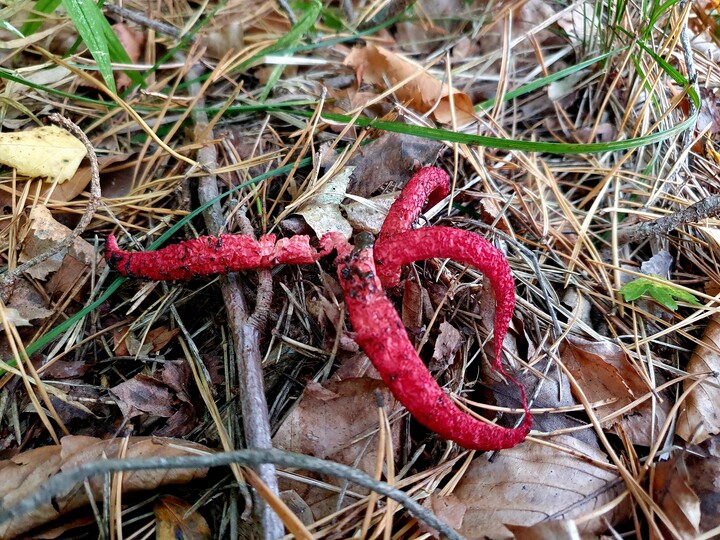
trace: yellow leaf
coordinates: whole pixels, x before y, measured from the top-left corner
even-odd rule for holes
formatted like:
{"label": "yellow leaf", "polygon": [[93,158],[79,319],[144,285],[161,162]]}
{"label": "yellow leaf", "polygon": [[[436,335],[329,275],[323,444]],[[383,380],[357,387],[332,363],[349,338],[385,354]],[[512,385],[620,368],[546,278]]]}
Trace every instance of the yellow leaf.
{"label": "yellow leaf", "polygon": [[86,154],[86,149],[81,142],[66,131],[56,126],[47,126],[21,132],[0,133],[0,163],[15,168],[20,175],[31,177],[42,177],[63,182],[72,177]]}

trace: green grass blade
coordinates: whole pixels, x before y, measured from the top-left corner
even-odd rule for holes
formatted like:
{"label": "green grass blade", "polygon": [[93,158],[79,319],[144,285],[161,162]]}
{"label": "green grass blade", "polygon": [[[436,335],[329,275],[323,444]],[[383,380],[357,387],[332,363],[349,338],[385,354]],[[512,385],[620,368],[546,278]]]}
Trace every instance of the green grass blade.
{"label": "green grass blade", "polygon": [[[669,129],[630,139],[596,143],[566,143],[517,140],[491,136],[475,135],[450,131],[443,129],[426,127],[406,124],[399,122],[359,118],[354,119],[352,116],[332,113],[322,113],[322,118],[326,120],[348,124],[352,123],[360,127],[371,127],[378,130],[405,134],[428,139],[490,148],[559,154],[569,154],[596,153],[631,149],[662,141],[692,127],[695,121],[695,117],[690,117],[683,122]],[[295,111],[295,113],[310,118],[313,113],[309,111]]]}
{"label": "green grass blade", "polygon": [[[64,6],[95,61],[99,71],[105,83],[113,93],[117,93],[111,62],[114,61],[126,63],[130,63],[130,59],[98,5],[91,0],[61,0]],[[134,77],[138,77],[135,72]]]}
{"label": "green grass blade", "polygon": [[42,25],[44,21],[43,17],[39,16],[40,13],[45,14],[50,14],[54,12],[60,4],[62,0],[38,0],[36,3],[32,13],[28,17],[28,18],[21,28],[21,31],[24,36],[28,36],[36,32]]}
{"label": "green grass blade", "polygon": [[[508,101],[555,82],[604,60],[621,52],[625,51],[630,47],[626,46],[600,55],[564,69],[521,86],[508,92],[504,96],[503,101]],[[474,106],[475,111],[479,111],[492,108],[495,105],[496,99],[492,98]]]}
{"label": "green grass blade", "polygon": [[[296,46],[303,39],[304,35],[314,27],[322,10],[322,3],[318,0],[314,0],[301,19],[291,28],[290,32],[278,40],[274,47],[276,52],[286,55],[291,54],[283,49]],[[286,66],[284,65],[277,65],[272,71],[260,96],[257,101],[264,102],[272,90],[279,80]],[[263,54],[269,54],[267,49]]]}

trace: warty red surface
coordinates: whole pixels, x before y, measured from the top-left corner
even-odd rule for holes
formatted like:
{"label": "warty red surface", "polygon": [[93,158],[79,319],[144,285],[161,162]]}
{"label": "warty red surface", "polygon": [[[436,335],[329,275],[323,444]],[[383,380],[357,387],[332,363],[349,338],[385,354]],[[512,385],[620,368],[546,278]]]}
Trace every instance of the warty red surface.
{"label": "warty red surface", "polygon": [[[356,340],[375,366],[393,394],[421,424],[466,448],[480,450],[496,450],[513,447],[524,439],[532,426],[532,417],[528,414],[520,427],[512,429],[484,423],[459,409],[440,387],[417,354],[408,337],[402,322],[393,305],[387,298],[376,273],[372,248],[365,248],[353,253],[347,260],[338,264],[338,277],[345,294],[345,301],[350,320],[357,335]],[[401,236],[397,242],[406,243]]]}

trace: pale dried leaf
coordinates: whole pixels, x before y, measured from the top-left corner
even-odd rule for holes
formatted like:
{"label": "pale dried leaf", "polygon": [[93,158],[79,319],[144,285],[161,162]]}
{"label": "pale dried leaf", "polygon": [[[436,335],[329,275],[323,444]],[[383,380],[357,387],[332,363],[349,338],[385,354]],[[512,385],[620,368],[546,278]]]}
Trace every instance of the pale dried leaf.
{"label": "pale dried leaf", "polygon": [[[525,443],[495,455],[492,461],[485,455],[475,458],[453,493],[468,507],[459,533],[471,538],[489,537],[495,539],[509,539],[513,536],[504,524],[512,524],[528,526],[549,519],[573,519],[586,514],[612,500],[623,489],[621,484],[615,485],[618,475],[581,458],[544,445]],[[582,534],[598,534],[606,530],[608,523],[615,524],[624,519],[624,509],[616,508],[607,513],[584,522],[579,528]],[[607,456],[598,448],[589,446],[570,436],[559,436],[552,440],[600,462],[607,462]]]}
{"label": "pale dried leaf", "polygon": [[567,34],[574,44],[581,46],[587,44],[590,40],[597,39],[599,23],[596,10],[597,6],[594,2],[582,2],[575,5],[572,10],[566,11],[557,23]]}
{"label": "pale dried leaf", "polygon": [[[114,459],[120,457],[121,448],[124,443],[123,439],[104,440],[83,436],[67,436],[62,439],[60,445],[42,447],[21,453],[9,460],[0,461],[0,506],[8,507],[38,490],[51,477],[62,471],[70,470],[80,464],[85,464],[104,459]],[[89,503],[85,488],[80,484],[54,498],[51,503],[43,504],[31,512],[17,517],[0,525],[0,538],[18,537],[27,531],[42,524],[50,522]],[[207,448],[199,444],[177,439],[166,439],[158,437],[130,437],[124,457],[128,459],[137,458],[181,456],[199,452],[211,452]],[[163,470],[128,472],[124,474],[122,487],[123,493],[154,489],[171,484],[183,484],[205,476],[207,469],[171,469]],[[93,477],[86,482],[95,501],[103,498],[103,477]]]}
{"label": "pale dried leaf", "polygon": [[397,197],[395,193],[375,197],[368,199],[357,200],[342,206],[353,229],[359,232],[366,231],[376,235],[378,234],[384,222],[390,207]]}
{"label": "pale dried leaf", "polygon": [[9,307],[3,307],[5,317],[10,324],[16,327],[28,326],[32,326],[28,319],[22,316],[17,309]]}
{"label": "pale dried leaf", "polygon": [[588,72],[587,70],[581,70],[560,80],[554,81],[549,85],[547,91],[550,101],[555,102],[559,101],[563,98],[575,92],[579,83],[587,76]]}
{"label": "pale dried leaf", "polygon": [[296,212],[302,216],[319,238],[329,232],[339,232],[349,239],[352,234],[352,227],[340,210],[340,205],[345,197],[353,167],[346,167],[345,169],[326,182],[310,201]]}
{"label": "pale dried leaf", "polygon": [[[685,440],[696,444],[705,441],[713,435],[720,433],[720,316],[716,314],[710,317],[702,338],[702,343],[696,346],[687,367],[687,373],[701,375],[711,373],[705,380],[694,388],[686,399],[677,421],[676,433]],[[683,382],[686,390],[693,382],[693,378]]]}
{"label": "pale dried leaf", "polygon": [[425,71],[422,66],[401,55],[379,46],[369,45],[363,48],[354,48],[343,62],[356,70],[358,78],[385,89],[386,81],[393,86],[412,75],[417,74],[411,81],[396,89],[394,94],[405,104],[422,113],[432,110],[434,118],[441,123],[448,123],[452,120],[451,107],[451,96],[454,104],[456,120],[460,124],[465,124],[473,121],[475,117],[472,101],[468,95],[450,87]]}
{"label": "pale dried leaf", "polygon": [[55,126],[46,126],[22,132],[0,133],[0,163],[15,168],[20,175],[31,177],[42,177],[63,182],[72,177],[86,154],[86,150],[83,144],[76,138],[63,129]]}

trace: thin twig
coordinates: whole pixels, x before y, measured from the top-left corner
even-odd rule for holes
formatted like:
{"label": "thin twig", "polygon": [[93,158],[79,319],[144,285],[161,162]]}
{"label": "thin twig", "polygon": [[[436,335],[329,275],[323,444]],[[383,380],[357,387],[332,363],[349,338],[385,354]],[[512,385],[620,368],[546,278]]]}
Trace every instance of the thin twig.
{"label": "thin twig", "polygon": [[[165,35],[180,39],[184,37],[179,29],[166,23],[148,18],[145,14],[124,7],[106,3],[103,5],[103,9],[109,12],[134,22],[140,25],[151,29]],[[194,43],[198,36],[192,36],[188,38],[188,43]]]}
{"label": "thin twig", "polygon": [[68,492],[85,479],[97,475],[104,475],[116,472],[164,469],[197,469],[235,464],[256,467],[263,464],[271,464],[287,468],[300,468],[319,473],[345,479],[365,488],[372,490],[403,505],[414,517],[432,527],[451,540],[464,540],[461,535],[422,506],[404,492],[384,482],[375,479],[360,470],[341,464],[314,457],[272,449],[247,449],[243,450],[208,455],[101,460],[91,463],[87,463],[55,475],[44,483],[41,489],[22,499],[10,507],[0,509],[0,524],[35,510],[59,495]]}
{"label": "thin twig", "polygon": [[696,223],[704,219],[716,217],[720,214],[720,196],[714,195],[705,198],[693,204],[686,208],[654,220],[634,225],[618,232],[618,244],[624,244],[641,240],[651,236],[655,236],[667,233],[675,229],[684,224],[692,223]]}
{"label": "thin twig", "polygon": [[285,0],[278,0],[277,2],[282,11],[286,14],[291,25],[295,25],[297,22],[297,18],[294,13],[289,3]]}
{"label": "thin twig", "polygon": [[90,165],[91,174],[90,191],[88,203],[82,216],[74,230],[60,242],[45,252],[25,262],[3,276],[0,285],[0,291],[3,301],[7,301],[18,278],[31,268],[45,261],[56,254],[70,247],[74,242],[85,230],[92,220],[101,202],[101,192],[99,174],[99,167],[96,154],[92,145],[82,130],[70,120],[57,113],[49,115],[50,120],[66,129],[81,141],[86,149]]}
{"label": "thin twig", "polygon": [[[265,398],[264,379],[260,349],[260,320],[264,320],[262,316],[255,320],[249,313],[239,280],[236,273],[220,277],[221,289],[235,346],[244,432],[247,446],[251,448],[271,448],[272,444],[267,403]],[[201,85],[196,82],[202,75],[197,68],[188,71],[187,78],[190,84],[191,95],[200,95],[192,113],[196,134],[204,133],[206,138],[213,139],[212,130],[208,128],[208,119],[205,111]],[[255,511],[262,524],[265,539],[273,539],[282,536],[284,532],[283,524],[273,510],[259,497],[255,498]],[[203,213],[209,234],[216,235],[221,233],[225,222],[220,204],[216,202]],[[219,195],[216,175],[208,175],[199,180],[198,195],[200,204],[205,204]],[[272,291],[270,272],[261,272],[261,286],[258,290],[258,309],[263,310],[270,302]],[[256,472],[273,493],[279,493],[274,465],[259,464]],[[213,171],[217,166],[217,152],[214,145],[204,145],[198,153],[198,160]]]}

